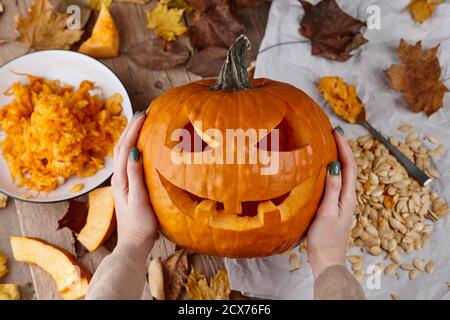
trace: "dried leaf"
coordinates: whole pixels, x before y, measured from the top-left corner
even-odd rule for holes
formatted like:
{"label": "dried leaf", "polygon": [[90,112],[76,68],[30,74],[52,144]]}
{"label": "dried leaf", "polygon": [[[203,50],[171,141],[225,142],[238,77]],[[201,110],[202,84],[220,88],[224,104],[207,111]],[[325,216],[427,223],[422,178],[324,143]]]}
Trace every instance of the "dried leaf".
{"label": "dried leaf", "polygon": [[167,5],[160,2],[153,11],[146,11],[147,21],[147,27],[150,29],[155,29],[157,34],[164,39],[168,41],[172,41],[176,39],[177,36],[184,34],[187,30],[187,28],[184,23],[181,19],[184,11],[184,9],[180,9],[174,8],[170,9]]}
{"label": "dried leaf", "polygon": [[62,228],[66,227],[75,233],[79,233],[85,225],[87,220],[88,211],[88,207],[86,203],[81,201],[71,200],[69,203],[69,207],[67,213],[58,222],[58,230],[62,229]]}
{"label": "dried leaf", "polygon": [[8,196],[4,195],[5,194],[0,193],[0,209],[5,208],[7,206]]}
{"label": "dried leaf", "polygon": [[103,2],[108,8],[111,5],[112,1],[113,0],[87,0],[88,5],[94,10],[100,11]]}
{"label": "dried leaf", "polygon": [[149,2],[151,0],[115,0],[115,2],[131,3],[138,4],[145,4]]}
{"label": "dried leaf", "polygon": [[117,231],[116,231],[104,242],[103,247],[105,248],[111,252],[112,252],[117,245],[118,238]]}
{"label": "dried leaf", "polygon": [[226,48],[220,47],[209,47],[197,52],[193,55],[189,61],[186,66],[187,70],[192,72],[203,77],[209,77],[218,76],[222,67],[228,51]]}
{"label": "dried leaf", "polygon": [[16,29],[19,35],[16,40],[28,46],[32,50],[55,49],[69,49],[73,43],[79,41],[83,33],[83,30],[68,29],[66,26],[68,15],[64,13],[55,13],[52,6],[48,0],[34,0],[26,17],[21,16],[16,18]]}
{"label": "dried leaf", "polygon": [[91,15],[92,11],[90,7],[86,5],[84,1],[82,0],[62,0],[60,1],[59,1],[56,7],[56,11],[60,12],[61,13],[66,13],[68,7],[74,5],[78,6],[79,9],[80,7],[80,26],[82,30],[86,25]]}
{"label": "dried leaf", "polygon": [[238,36],[243,32],[245,28],[230,7],[228,0],[186,0],[194,10],[193,25],[189,27],[189,32],[192,44],[197,50],[200,50],[212,46],[223,47],[228,48],[233,44],[237,36]]}
{"label": "dried leaf", "polygon": [[409,5],[408,5],[407,9],[411,14],[414,20],[420,23],[422,23],[429,19],[432,16],[436,9],[438,5],[444,2],[444,0],[411,0]]}
{"label": "dried leaf", "polygon": [[271,0],[234,0],[233,2],[237,9],[238,10],[243,10],[249,7],[256,6],[262,4],[262,3],[270,1]]}
{"label": "dried leaf", "polygon": [[177,65],[185,63],[189,58],[189,49],[185,46],[177,42],[167,42],[164,40],[156,37],[150,40],[138,43],[124,52],[137,64],[152,70],[162,70],[171,68]]}
{"label": "dried leaf", "polygon": [[441,69],[437,55],[439,45],[426,51],[423,50],[420,41],[413,45],[411,45],[402,39],[397,50],[398,57],[402,63],[401,65],[392,65],[389,69],[385,71],[389,79],[389,83],[390,87],[401,92],[407,104],[412,111],[417,112],[423,111],[429,116],[440,109],[443,105],[443,99],[445,94],[448,90],[446,86],[439,80],[441,75]]}
{"label": "dried leaf", "polygon": [[351,52],[368,41],[361,34],[360,29],[367,24],[351,16],[340,9],[335,0],[323,0],[315,5],[303,0],[299,0],[303,7],[305,14],[300,23],[300,34],[311,40],[312,50],[312,55],[316,55],[324,57],[328,59],[339,61],[346,61],[352,57]]}
{"label": "dried leaf", "polygon": [[187,251],[182,249],[183,250],[176,250],[173,254],[163,261],[164,279],[165,298],[168,300],[176,300],[180,293],[185,283],[187,278],[188,266],[187,255]]}
{"label": "dried leaf", "polygon": [[183,9],[187,12],[189,12],[193,9],[189,6],[185,0],[160,0],[161,3],[166,5],[170,8],[174,8]]}
{"label": "dried leaf", "polygon": [[151,260],[148,269],[148,275],[147,273],[148,283],[152,296],[157,300],[165,300],[164,278],[163,267],[160,257],[156,257]]}
{"label": "dried leaf", "polygon": [[226,270],[219,271],[209,285],[205,276],[193,268],[188,278],[186,285],[186,289],[190,299],[193,300],[228,300],[231,290]]}
{"label": "dried leaf", "polygon": [[6,265],[7,261],[7,258],[5,254],[1,251],[0,252],[0,278],[7,274],[9,271]]}
{"label": "dried leaf", "polygon": [[0,301],[3,300],[18,300],[20,299],[20,295],[18,286],[15,284],[0,284]]}
{"label": "dried leaf", "polygon": [[292,252],[290,256],[289,255],[289,260],[291,267],[290,271],[294,271],[300,269],[301,265],[301,261],[299,257],[296,253]]}

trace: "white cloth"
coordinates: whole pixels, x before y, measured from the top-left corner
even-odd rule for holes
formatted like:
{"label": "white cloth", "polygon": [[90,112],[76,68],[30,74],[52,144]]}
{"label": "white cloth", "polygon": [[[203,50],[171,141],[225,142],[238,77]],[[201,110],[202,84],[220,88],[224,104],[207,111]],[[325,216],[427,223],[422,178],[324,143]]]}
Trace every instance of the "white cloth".
{"label": "white cloth", "polygon": [[[388,88],[386,76],[382,71],[399,62],[396,51],[401,38],[412,44],[421,39],[424,48],[428,49],[441,43],[438,55],[442,69],[441,79],[450,79],[450,4],[446,2],[440,5],[431,19],[421,25],[415,23],[405,9],[410,0],[338,0],[337,2],[342,9],[351,15],[365,21],[369,16],[366,9],[370,5],[377,5],[381,10],[381,29],[363,30],[363,36],[370,41],[355,51],[355,56],[346,62],[335,62],[319,57],[311,56],[310,42],[282,45],[268,50],[258,55],[255,77],[265,77],[292,84],[306,92],[322,106],[325,102],[316,88],[316,84],[323,76],[342,76],[346,82],[356,85],[359,96],[366,105],[369,122],[386,136],[393,135],[399,138],[405,137],[396,129],[401,123],[411,123],[420,135],[430,133],[438,137],[448,150],[450,146],[450,93],[445,95],[444,107],[428,119],[424,113],[414,113],[408,110],[400,94]],[[381,289],[369,289],[367,277],[363,280],[362,285],[368,299],[390,299],[390,294],[394,294],[400,299],[450,299],[450,294],[446,281],[450,281],[450,220],[448,217],[438,221],[431,236],[431,241],[421,250],[403,256],[402,262],[410,264],[413,257],[418,256],[426,260],[434,259],[437,268],[433,274],[421,274],[411,282],[406,271],[399,271],[397,276],[386,277],[381,275]],[[282,256],[244,260],[226,259],[226,266],[229,272],[232,287],[249,295],[277,299],[312,299],[312,274],[307,263],[298,271],[289,272],[290,266],[288,257]],[[303,14],[303,9],[297,0],[273,0],[265,35],[260,50],[275,44],[306,39],[298,33],[299,22]],[[441,174],[441,177],[433,182],[432,187],[450,203],[450,159],[448,153],[432,162]],[[326,111],[334,125],[342,125],[348,138],[368,134],[362,127],[347,124],[338,119],[327,107]],[[365,267],[383,261],[383,257],[374,257],[363,253]],[[358,249],[353,249],[350,254],[362,254]],[[445,81],[446,86],[450,88],[450,81]],[[302,255],[302,260],[306,261],[306,257]]]}

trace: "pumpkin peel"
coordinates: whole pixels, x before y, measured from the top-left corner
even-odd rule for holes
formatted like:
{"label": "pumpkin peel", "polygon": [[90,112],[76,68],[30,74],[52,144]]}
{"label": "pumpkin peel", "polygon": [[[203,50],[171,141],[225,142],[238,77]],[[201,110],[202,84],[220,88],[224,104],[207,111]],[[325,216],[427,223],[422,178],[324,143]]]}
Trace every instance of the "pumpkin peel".
{"label": "pumpkin peel", "polygon": [[119,32],[107,6],[103,3],[102,3],[100,12],[94,27],[90,38],[83,42],[79,49],[79,52],[95,58],[112,58],[118,56],[120,44]]}

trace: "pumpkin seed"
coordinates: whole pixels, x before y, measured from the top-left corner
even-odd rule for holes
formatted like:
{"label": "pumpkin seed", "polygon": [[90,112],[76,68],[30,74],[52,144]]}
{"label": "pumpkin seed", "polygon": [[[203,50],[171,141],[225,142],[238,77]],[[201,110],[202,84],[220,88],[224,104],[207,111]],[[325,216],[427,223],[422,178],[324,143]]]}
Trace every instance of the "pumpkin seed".
{"label": "pumpkin seed", "polygon": [[424,264],[422,259],[418,257],[415,257],[413,260],[413,266],[418,270],[422,272],[424,271]]}
{"label": "pumpkin seed", "polygon": [[386,276],[390,276],[394,273],[398,266],[397,264],[393,263],[390,264],[385,268],[384,273]]}
{"label": "pumpkin seed", "polygon": [[435,265],[433,260],[430,260],[425,266],[425,271],[430,274],[434,272],[435,268]]}
{"label": "pumpkin seed", "polygon": [[413,265],[409,264],[400,264],[400,268],[407,271],[411,271],[415,269]]}
{"label": "pumpkin seed", "polygon": [[412,269],[414,270],[409,271],[409,279],[412,280],[414,279],[419,275],[420,271],[416,269]]}
{"label": "pumpkin seed", "polygon": [[380,246],[376,245],[377,246],[373,246],[369,248],[369,252],[371,255],[378,256],[382,254],[382,248],[381,250]]}
{"label": "pumpkin seed", "polygon": [[426,137],[428,141],[434,144],[438,144],[436,145],[440,144],[440,142],[438,138],[431,134],[427,134]]}
{"label": "pumpkin seed", "polygon": [[403,133],[406,133],[412,130],[412,126],[408,124],[403,124],[399,126],[398,129],[400,131]]}
{"label": "pumpkin seed", "polygon": [[349,255],[351,256],[347,256],[347,259],[353,264],[362,263],[362,257],[358,255]]}

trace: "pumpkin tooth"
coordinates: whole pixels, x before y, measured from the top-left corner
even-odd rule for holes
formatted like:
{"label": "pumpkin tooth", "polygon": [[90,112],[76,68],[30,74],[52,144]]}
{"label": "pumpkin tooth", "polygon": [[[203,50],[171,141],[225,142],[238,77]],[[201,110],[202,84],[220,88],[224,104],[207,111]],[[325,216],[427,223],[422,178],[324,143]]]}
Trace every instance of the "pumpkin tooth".
{"label": "pumpkin tooth", "polygon": [[216,201],[214,201],[209,199],[205,199],[198,203],[195,209],[196,214],[202,212],[212,212],[216,210]]}

